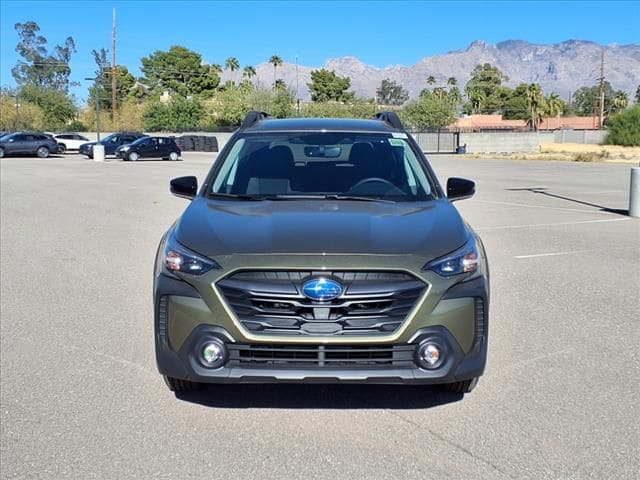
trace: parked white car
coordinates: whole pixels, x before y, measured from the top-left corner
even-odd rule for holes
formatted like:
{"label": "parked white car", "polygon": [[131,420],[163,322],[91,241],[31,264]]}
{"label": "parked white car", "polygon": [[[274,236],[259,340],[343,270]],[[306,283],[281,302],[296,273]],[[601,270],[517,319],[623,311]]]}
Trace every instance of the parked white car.
{"label": "parked white car", "polygon": [[[81,135],[74,133],[65,133],[54,135],[54,137],[61,147],[60,152],[69,151],[77,151],[81,145],[90,141],[89,139]],[[61,146],[64,145],[64,148]]]}

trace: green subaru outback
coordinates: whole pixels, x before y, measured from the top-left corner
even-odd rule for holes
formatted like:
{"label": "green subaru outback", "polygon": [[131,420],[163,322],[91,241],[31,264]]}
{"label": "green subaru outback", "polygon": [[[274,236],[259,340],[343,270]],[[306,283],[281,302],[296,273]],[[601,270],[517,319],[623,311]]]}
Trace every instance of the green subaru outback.
{"label": "green subaru outback", "polygon": [[327,382],[332,383],[439,384],[456,393],[470,392],[485,369],[488,331],[489,275],[483,243],[450,202],[473,196],[476,184],[462,178],[449,178],[445,192],[418,146],[393,112],[380,113],[372,120],[334,119],[272,119],[264,113],[251,112],[222,150],[200,188],[192,175],[171,180],[171,193],[192,200],[186,210],[161,239],[155,264],[154,283],[155,336],[157,366],[171,391],[195,390],[205,383]]}

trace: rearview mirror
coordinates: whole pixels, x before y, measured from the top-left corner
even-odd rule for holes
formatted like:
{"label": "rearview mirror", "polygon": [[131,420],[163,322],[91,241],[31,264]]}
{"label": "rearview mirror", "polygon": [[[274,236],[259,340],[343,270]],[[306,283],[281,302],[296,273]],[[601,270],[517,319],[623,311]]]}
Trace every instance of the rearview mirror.
{"label": "rearview mirror", "polygon": [[473,181],[462,178],[452,177],[447,180],[447,196],[450,201],[460,200],[465,199],[472,197],[475,193],[475,184]]}
{"label": "rearview mirror", "polygon": [[170,189],[171,193],[178,197],[189,199],[191,199],[195,197],[197,193],[197,178],[194,176],[184,176],[175,178],[170,181]]}

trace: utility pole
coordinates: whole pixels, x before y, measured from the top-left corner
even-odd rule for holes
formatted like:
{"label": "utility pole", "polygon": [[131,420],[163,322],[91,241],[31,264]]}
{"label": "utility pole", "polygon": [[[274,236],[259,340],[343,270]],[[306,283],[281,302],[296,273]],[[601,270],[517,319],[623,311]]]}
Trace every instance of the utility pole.
{"label": "utility pole", "polygon": [[15,130],[16,132],[19,131],[19,108],[20,106],[19,101],[19,97],[18,93],[16,93],[15,100],[16,115],[15,122]]}
{"label": "utility pole", "polygon": [[116,99],[116,81],[117,83],[116,74],[116,11],[114,7],[113,12],[113,17],[112,40],[112,56],[111,79],[112,101],[112,122],[115,130],[117,130],[116,119],[116,112],[117,108]]}
{"label": "utility pole", "polygon": [[600,130],[603,126],[604,120],[604,97],[605,93],[604,88],[604,82],[605,78],[604,73],[604,55],[605,53],[603,48],[601,55],[601,61],[599,82],[599,109],[598,113],[599,119],[599,123],[598,123]]}
{"label": "utility pole", "polygon": [[299,90],[299,86],[298,65],[298,56],[297,54],[295,58],[296,60],[296,106],[297,114],[299,117],[300,111],[300,107]]}

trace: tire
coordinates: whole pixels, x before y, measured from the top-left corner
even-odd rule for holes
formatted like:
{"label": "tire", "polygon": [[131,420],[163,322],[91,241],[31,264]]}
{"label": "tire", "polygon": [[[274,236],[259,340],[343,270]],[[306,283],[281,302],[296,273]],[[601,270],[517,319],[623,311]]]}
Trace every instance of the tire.
{"label": "tire", "polygon": [[179,156],[177,152],[171,152],[169,156],[169,159],[172,161],[177,161],[179,160]]}
{"label": "tire", "polygon": [[40,158],[46,158],[49,156],[50,152],[48,148],[43,146],[40,146],[36,151],[36,155]]}
{"label": "tire", "polygon": [[187,392],[200,390],[203,386],[203,384],[186,380],[179,379],[167,376],[163,376],[168,389],[174,392]]}
{"label": "tire", "polygon": [[470,379],[441,385],[445,391],[453,393],[460,394],[470,393],[474,389],[478,382],[478,377]]}
{"label": "tire", "polygon": [[5,154],[4,149],[5,148],[0,147],[0,158],[3,158]]}
{"label": "tire", "polygon": [[129,161],[136,161],[140,158],[138,153],[134,152],[130,152],[132,153],[129,153],[127,158],[128,158]]}
{"label": "tire", "polygon": [[58,152],[59,154],[63,154],[65,153],[67,149],[65,144],[58,144]]}

